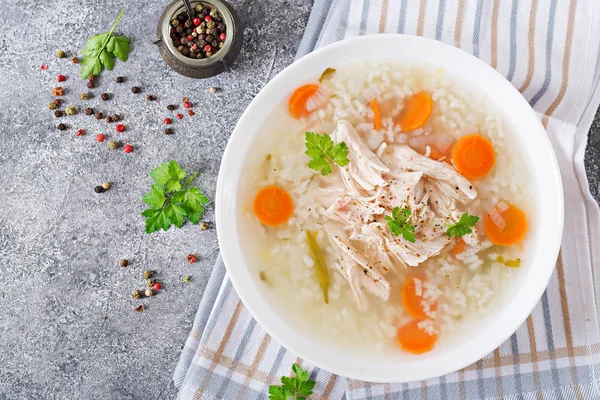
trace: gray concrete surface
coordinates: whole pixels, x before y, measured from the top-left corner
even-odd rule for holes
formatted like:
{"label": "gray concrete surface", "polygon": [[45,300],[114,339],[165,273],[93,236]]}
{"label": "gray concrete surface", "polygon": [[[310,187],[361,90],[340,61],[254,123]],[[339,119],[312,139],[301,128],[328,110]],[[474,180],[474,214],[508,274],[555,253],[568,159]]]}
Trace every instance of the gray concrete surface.
{"label": "gray concrete surface", "polygon": [[[291,0],[276,3],[269,0],[242,0],[233,2],[247,26],[244,49],[233,71],[205,81],[190,80],[171,73],[152,44],[155,23],[166,1],[129,2],[124,0],[56,1],[9,0],[0,4],[2,35],[0,42],[0,234],[0,399],[173,399],[177,393],[170,380],[218,250],[214,228],[205,233],[193,225],[151,235],[144,234],[141,197],[151,184],[146,172],[164,160],[177,159],[188,171],[202,171],[197,183],[212,199],[214,193],[220,158],[232,128],[246,105],[268,80],[292,61],[310,11],[311,0]],[[114,71],[103,73],[89,105],[102,111],[120,113],[128,130],[123,134],[115,134],[114,126],[83,115],[61,119],[72,127],[63,133],[53,128],[57,121],[47,107],[58,73],[66,74],[66,103],[84,107],[78,95],[88,89],[78,75],[79,67],[53,56],[57,48],[76,53],[90,34],[106,31],[122,8],[127,10],[118,30],[133,39],[133,50],[127,63],[118,62]],[[587,155],[591,188],[598,199],[600,146],[600,124],[595,122]],[[164,136],[162,118],[175,115],[165,109],[168,103],[180,104],[183,95],[195,103],[196,116],[173,121],[174,136]],[[165,288],[155,297],[138,301],[131,299],[132,289],[143,288],[142,272],[147,269],[155,270]],[[111,138],[130,139],[136,150],[128,155],[121,150],[113,151],[93,139],[100,131]],[[109,180],[114,186],[104,194],[95,194],[92,187]],[[188,253],[198,253],[201,262],[191,265],[185,260]],[[105,91],[113,94],[113,99],[103,103],[98,96]],[[143,94],[135,95],[129,90],[133,84],[143,87]],[[144,97],[150,92],[160,100],[149,104]],[[87,129],[87,136],[75,137],[76,128]],[[117,266],[120,258],[131,260],[127,268]],[[126,76],[126,84],[115,84],[115,76]],[[140,314],[133,309],[141,303],[147,308]],[[181,283],[184,275],[192,275],[192,283]],[[207,91],[212,85],[221,89],[214,95]],[[212,207],[204,219],[213,221]],[[40,70],[41,63],[49,66],[47,71]]]}

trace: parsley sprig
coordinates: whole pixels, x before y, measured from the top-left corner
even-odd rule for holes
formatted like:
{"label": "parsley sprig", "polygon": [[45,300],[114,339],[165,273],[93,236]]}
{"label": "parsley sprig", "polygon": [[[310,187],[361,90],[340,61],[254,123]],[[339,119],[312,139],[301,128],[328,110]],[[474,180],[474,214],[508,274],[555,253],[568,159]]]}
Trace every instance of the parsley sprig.
{"label": "parsley sprig", "polygon": [[409,221],[411,214],[411,210],[405,207],[401,210],[399,207],[395,207],[392,212],[392,216],[387,215],[384,217],[387,222],[390,229],[393,235],[398,236],[402,236],[407,242],[415,243],[415,228]]}
{"label": "parsley sprig", "polygon": [[80,61],[81,67],[81,76],[84,80],[90,75],[98,76],[101,72],[103,68],[110,70],[114,69],[115,61],[115,57],[124,62],[127,60],[130,49],[130,40],[124,36],[115,36],[114,31],[117,25],[124,14],[124,9],[120,14],[110,30],[106,33],[93,35],[88,40],[82,51],[84,58]]}
{"label": "parsley sprig", "polygon": [[151,190],[142,197],[142,201],[152,207],[142,212],[142,216],[146,218],[146,233],[151,233],[162,229],[166,231],[173,225],[180,229],[186,219],[197,225],[204,212],[204,205],[209,203],[208,198],[202,193],[198,187],[191,187],[191,183],[200,173],[194,174],[186,179],[186,172],[172,159],[168,164],[163,163],[149,173],[155,183],[151,185]]}
{"label": "parsley sprig", "polygon": [[306,400],[306,398],[312,394],[312,390],[315,385],[315,381],[309,380],[309,373],[300,366],[294,363],[291,368],[296,377],[289,377],[285,376],[281,377],[282,386],[271,385],[268,392],[270,400]]}
{"label": "parsley sprig", "polygon": [[479,217],[471,215],[467,213],[463,213],[460,218],[458,222],[452,224],[447,227],[446,234],[449,237],[460,237],[472,233],[472,229],[479,220]]}
{"label": "parsley sprig", "polygon": [[321,173],[321,175],[326,176],[332,172],[332,165],[336,164],[341,167],[348,165],[349,162],[347,145],[343,141],[335,145],[330,136],[326,133],[321,135],[311,132],[305,132],[306,155],[312,158],[308,163],[308,167]]}

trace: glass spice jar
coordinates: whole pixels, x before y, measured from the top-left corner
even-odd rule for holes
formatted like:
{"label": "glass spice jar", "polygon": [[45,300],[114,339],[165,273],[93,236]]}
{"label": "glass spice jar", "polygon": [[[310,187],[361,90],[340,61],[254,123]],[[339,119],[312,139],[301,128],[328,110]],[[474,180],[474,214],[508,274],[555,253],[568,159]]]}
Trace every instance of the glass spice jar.
{"label": "glass spice jar", "polygon": [[220,74],[232,64],[239,54],[243,43],[243,28],[240,18],[232,7],[223,0],[207,0],[191,2],[192,8],[199,3],[217,10],[222,18],[225,25],[227,34],[222,47],[212,56],[200,59],[190,58],[180,53],[174,45],[171,36],[171,20],[175,18],[181,13],[186,11],[184,4],[181,0],[173,0],[160,16],[157,27],[155,42],[158,46],[160,55],[175,72],[191,78],[207,78]]}

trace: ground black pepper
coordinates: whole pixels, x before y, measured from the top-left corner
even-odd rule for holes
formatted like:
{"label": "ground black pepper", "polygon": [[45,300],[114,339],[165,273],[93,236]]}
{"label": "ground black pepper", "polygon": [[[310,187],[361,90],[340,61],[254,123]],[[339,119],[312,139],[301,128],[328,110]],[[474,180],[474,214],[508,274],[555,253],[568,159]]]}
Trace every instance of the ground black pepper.
{"label": "ground black pepper", "polygon": [[132,93],[137,94],[141,92],[141,89],[139,87],[135,86],[131,88],[132,92]]}

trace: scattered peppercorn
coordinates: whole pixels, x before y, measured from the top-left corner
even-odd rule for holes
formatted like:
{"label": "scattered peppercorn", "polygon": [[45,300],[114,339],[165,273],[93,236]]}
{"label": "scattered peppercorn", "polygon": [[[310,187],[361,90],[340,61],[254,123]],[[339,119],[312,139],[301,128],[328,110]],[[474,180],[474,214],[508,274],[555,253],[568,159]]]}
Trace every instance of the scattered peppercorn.
{"label": "scattered peppercorn", "polygon": [[169,118],[165,118],[164,121],[165,124],[168,125],[172,123],[172,120]]}
{"label": "scattered peppercorn", "polygon": [[121,143],[118,141],[109,141],[108,146],[108,147],[110,150],[114,150],[120,147]]}
{"label": "scattered peppercorn", "polygon": [[210,87],[209,90],[209,92],[214,94],[215,93],[217,92],[217,88],[213,87]]}
{"label": "scattered peppercorn", "polygon": [[144,278],[145,279],[149,279],[152,275],[152,271],[147,270],[146,272],[145,270],[143,274]]}
{"label": "scattered peppercorn", "polygon": [[108,190],[111,186],[110,182],[109,182],[106,181],[102,183],[102,187],[106,190]]}
{"label": "scattered peppercorn", "polygon": [[137,94],[141,92],[141,89],[139,87],[135,86],[131,88],[132,92],[132,93]]}
{"label": "scattered peppercorn", "polygon": [[151,297],[154,294],[152,290],[150,289],[146,289],[145,294],[147,297]]}
{"label": "scattered peppercorn", "polygon": [[57,107],[57,106],[55,102],[51,102],[48,104],[48,108],[51,110],[55,110]]}
{"label": "scattered peppercorn", "polygon": [[171,104],[167,106],[167,109],[170,111],[172,111],[176,109],[176,106],[172,104]]}
{"label": "scattered peppercorn", "polygon": [[88,107],[88,108],[85,109],[85,115],[88,115],[89,116],[94,114],[94,110],[93,109]]}
{"label": "scattered peppercorn", "polygon": [[58,50],[56,53],[57,58],[61,59],[65,57],[65,52],[62,50]]}
{"label": "scattered peppercorn", "polygon": [[135,308],[135,312],[136,311],[141,313],[142,311],[143,313],[144,307],[143,305],[139,305],[139,306]]}
{"label": "scattered peppercorn", "polygon": [[161,284],[158,282],[156,282],[155,284],[154,282],[153,288],[156,292],[157,291],[161,289]]}
{"label": "scattered peppercorn", "polygon": [[179,113],[178,115],[177,113],[177,118],[180,119],[184,118],[183,117],[183,114]]}
{"label": "scattered peppercorn", "polygon": [[128,260],[126,259],[121,259],[119,262],[120,267],[124,267],[128,266]]}
{"label": "scattered peppercorn", "polygon": [[63,87],[57,86],[59,87],[55,87],[52,92],[53,96],[63,96],[65,93],[65,91]]}
{"label": "scattered peppercorn", "polygon": [[171,128],[166,128],[164,131],[164,132],[166,135],[170,135],[174,133],[173,132]]}
{"label": "scattered peppercorn", "polygon": [[146,96],[146,100],[149,101],[153,101],[155,100],[155,96],[151,94],[149,94]]}
{"label": "scattered peppercorn", "polygon": [[104,101],[106,101],[110,99],[110,94],[105,92],[101,94],[101,99]]}
{"label": "scattered peppercorn", "polygon": [[116,83],[123,83],[125,81],[124,77],[120,76],[119,76],[117,77],[116,78]]}
{"label": "scattered peppercorn", "polygon": [[112,121],[114,122],[118,122],[120,120],[120,116],[117,114],[113,114],[111,117]]}
{"label": "scattered peppercorn", "polygon": [[63,131],[61,130],[66,130],[67,128],[66,124],[60,123],[56,126],[57,129]]}
{"label": "scattered peppercorn", "polygon": [[111,117],[110,116],[106,116],[105,121],[108,123],[112,123],[113,121]]}
{"label": "scattered peppercorn", "polygon": [[197,262],[197,258],[196,255],[192,254],[190,254],[187,256],[187,260],[189,263],[193,263]]}
{"label": "scattered peppercorn", "polygon": [[57,110],[54,112],[54,116],[57,118],[59,118],[63,116],[63,112],[61,110]]}
{"label": "scattered peppercorn", "polygon": [[205,231],[209,229],[209,223],[204,221],[200,223],[200,226],[199,224],[201,230]]}
{"label": "scattered peppercorn", "polygon": [[105,135],[101,133],[97,135],[96,136],[96,141],[101,142],[103,142],[105,139]]}
{"label": "scattered peppercorn", "polygon": [[135,299],[140,299],[142,296],[142,292],[139,290],[134,290],[132,296]]}
{"label": "scattered peppercorn", "polygon": [[94,191],[97,193],[101,193],[105,192],[105,189],[101,186],[99,185],[94,187]]}
{"label": "scattered peppercorn", "polygon": [[57,81],[60,82],[64,82],[66,80],[66,76],[61,74],[57,76]]}
{"label": "scattered peppercorn", "polygon": [[185,108],[191,108],[192,106],[191,102],[187,101],[184,101],[183,106]]}
{"label": "scattered peppercorn", "polygon": [[85,101],[89,100],[90,97],[88,92],[85,92],[81,94],[80,97],[81,100]]}
{"label": "scattered peppercorn", "polygon": [[79,59],[77,57],[73,56],[71,58],[72,63],[75,64],[79,64]]}
{"label": "scattered peppercorn", "polygon": [[44,64],[42,64],[40,68],[44,71],[48,69],[48,66]]}
{"label": "scattered peppercorn", "polygon": [[59,98],[53,100],[53,102],[57,105],[55,106],[60,107],[62,104],[62,99],[57,99]]}
{"label": "scattered peppercorn", "polygon": [[103,113],[98,111],[94,115],[97,120],[103,119],[104,118],[104,114]]}
{"label": "scattered peppercorn", "polygon": [[146,287],[152,287],[155,283],[155,281],[151,279],[146,279],[146,283],[145,281]]}
{"label": "scattered peppercorn", "polygon": [[87,83],[87,87],[90,89],[91,89],[95,88],[95,83],[94,81],[90,81]]}
{"label": "scattered peppercorn", "polygon": [[115,128],[117,132],[121,133],[122,132],[126,130],[125,126],[121,124],[117,124]]}
{"label": "scattered peppercorn", "polygon": [[85,135],[85,130],[80,128],[76,132],[76,136],[80,137],[84,135]]}
{"label": "scattered peppercorn", "polygon": [[77,114],[77,110],[75,106],[70,105],[66,107],[65,111],[66,115],[73,115]]}
{"label": "scattered peppercorn", "polygon": [[194,116],[195,114],[196,113],[192,110],[188,110],[188,115],[190,116]]}
{"label": "scattered peppercorn", "polygon": [[188,97],[183,97],[182,100],[182,102],[186,102],[190,100],[189,99]]}
{"label": "scattered peppercorn", "polygon": [[124,147],[124,152],[127,153],[131,153],[133,150],[133,146],[129,144],[126,144]]}
{"label": "scattered peppercorn", "polygon": [[96,78],[93,74],[89,74],[87,78],[88,82],[93,82],[97,79]]}

